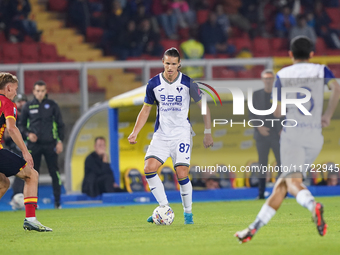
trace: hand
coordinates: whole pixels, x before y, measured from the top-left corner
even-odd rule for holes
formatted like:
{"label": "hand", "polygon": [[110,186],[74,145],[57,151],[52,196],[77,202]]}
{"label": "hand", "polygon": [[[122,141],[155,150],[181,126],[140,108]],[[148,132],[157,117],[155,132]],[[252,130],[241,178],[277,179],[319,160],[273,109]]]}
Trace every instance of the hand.
{"label": "hand", "polygon": [[27,163],[28,166],[32,168],[34,168],[34,164],[33,159],[31,155],[27,150],[26,152],[21,153],[23,154],[23,157]]}
{"label": "hand", "polygon": [[269,134],[270,128],[263,126],[262,127],[258,127],[257,126],[258,130],[262,136],[269,136],[270,132]]}
{"label": "hand", "polygon": [[205,148],[212,147],[213,145],[213,139],[211,134],[205,134],[204,136],[203,143]]}
{"label": "hand", "polygon": [[102,155],[102,159],[104,163],[108,163],[108,155],[105,151]]}
{"label": "hand", "polygon": [[136,138],[137,140],[137,134],[133,134],[135,133],[133,132],[129,135],[128,140],[130,144],[136,144],[137,143]]}
{"label": "hand", "polygon": [[113,187],[116,188],[120,188],[120,187],[117,183],[113,183]]}
{"label": "hand", "polygon": [[63,143],[60,141],[58,141],[56,146],[55,149],[56,153],[59,154],[63,151]]}
{"label": "hand", "polygon": [[321,119],[322,128],[327,127],[330,125],[331,118],[327,116],[323,115]]}
{"label": "hand", "polygon": [[36,142],[38,138],[37,137],[34,133],[29,133],[28,135],[29,141],[33,142],[34,144]]}

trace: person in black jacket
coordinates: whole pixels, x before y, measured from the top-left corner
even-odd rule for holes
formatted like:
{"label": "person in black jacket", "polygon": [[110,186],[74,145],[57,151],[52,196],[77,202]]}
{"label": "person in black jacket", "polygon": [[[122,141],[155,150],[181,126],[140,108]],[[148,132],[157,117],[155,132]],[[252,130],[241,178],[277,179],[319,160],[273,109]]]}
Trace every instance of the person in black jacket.
{"label": "person in black jacket", "polygon": [[[249,119],[259,119],[265,122],[263,126],[254,128],[254,138],[256,142],[256,146],[258,154],[258,162],[260,166],[268,166],[268,156],[271,148],[274,153],[276,159],[277,166],[281,166],[280,155],[280,135],[282,127],[281,125],[281,121],[273,121],[273,126],[271,121],[265,121],[265,119],[276,119],[272,114],[264,116],[260,116],[256,115],[249,111]],[[265,110],[270,109],[272,105],[271,100],[271,94],[275,76],[273,71],[270,69],[265,69],[261,74],[262,81],[264,82],[264,89],[257,90],[253,94],[253,105],[255,109],[260,110]],[[259,184],[258,186],[259,190],[258,198],[263,199],[265,198],[264,194],[266,185],[266,176],[260,168],[260,173]],[[261,123],[256,123],[256,121],[252,121],[254,126],[261,125]]]}
{"label": "person in black jacket", "polygon": [[60,209],[61,205],[60,197],[61,191],[61,182],[58,164],[58,156],[63,150],[64,129],[64,125],[59,107],[55,101],[48,99],[46,84],[44,81],[37,81],[34,85],[33,91],[34,99],[26,104],[23,108],[19,122],[19,126],[22,133],[26,135],[27,139],[27,147],[31,152],[35,165],[36,170],[39,172],[42,154],[44,156],[52,181],[53,190],[55,201],[55,208]]}
{"label": "person in black jacket", "polygon": [[82,192],[88,195],[88,196],[95,197],[103,193],[119,192],[123,191],[119,187],[114,181],[113,173],[108,160],[108,155],[106,152],[106,141],[104,137],[96,137],[94,147],[95,151],[88,155],[85,161],[85,174],[84,179],[82,185]]}

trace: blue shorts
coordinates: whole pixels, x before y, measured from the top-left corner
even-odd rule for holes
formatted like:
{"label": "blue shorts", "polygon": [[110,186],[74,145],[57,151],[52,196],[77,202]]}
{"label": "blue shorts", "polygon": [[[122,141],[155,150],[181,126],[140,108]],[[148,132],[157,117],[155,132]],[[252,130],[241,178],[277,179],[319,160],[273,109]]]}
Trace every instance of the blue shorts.
{"label": "blue shorts", "polygon": [[6,149],[0,149],[0,173],[4,173],[6,177],[13,176],[20,172],[26,165],[27,164],[25,160],[23,158],[16,154]]}

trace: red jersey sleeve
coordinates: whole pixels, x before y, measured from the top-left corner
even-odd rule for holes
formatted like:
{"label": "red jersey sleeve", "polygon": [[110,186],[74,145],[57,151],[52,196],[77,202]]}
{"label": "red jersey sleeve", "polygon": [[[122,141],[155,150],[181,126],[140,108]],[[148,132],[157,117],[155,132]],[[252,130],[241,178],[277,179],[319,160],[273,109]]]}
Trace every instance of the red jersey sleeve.
{"label": "red jersey sleeve", "polygon": [[14,118],[12,119],[16,120],[17,114],[17,109],[16,104],[9,100],[6,100],[5,104],[3,101],[4,104],[2,108],[3,108],[3,112],[6,119],[9,118]]}

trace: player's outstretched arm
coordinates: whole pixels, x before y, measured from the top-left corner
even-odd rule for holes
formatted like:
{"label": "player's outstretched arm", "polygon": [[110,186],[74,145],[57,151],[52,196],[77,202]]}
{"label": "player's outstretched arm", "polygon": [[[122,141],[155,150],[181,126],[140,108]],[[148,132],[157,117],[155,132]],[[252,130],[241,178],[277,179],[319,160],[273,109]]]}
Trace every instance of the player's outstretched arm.
{"label": "player's outstretched arm", "polygon": [[322,117],[322,127],[326,127],[329,126],[330,122],[330,121],[337,106],[339,100],[340,92],[340,86],[336,80],[334,79],[330,81],[328,85],[331,91],[331,93],[328,104],[327,108]]}
{"label": "player's outstretched arm", "polygon": [[152,106],[147,104],[144,104],[138,116],[133,130],[131,134],[129,135],[128,140],[130,144],[135,144],[137,143],[136,139],[138,134],[145,124],[147,120],[151,110]]}
{"label": "player's outstretched arm", "polygon": [[16,122],[15,119],[11,118],[7,118],[6,121],[6,127],[8,131],[8,132],[12,139],[16,144],[18,146],[22,153],[24,158],[29,166],[33,169],[34,165],[32,157],[27,148],[22,138],[22,136],[19,130],[16,126]]}
{"label": "player's outstretched arm", "polygon": [[[213,146],[213,139],[211,133],[211,115],[210,110],[208,104],[207,106],[207,110],[206,115],[203,115],[203,119],[205,128],[204,137],[203,144],[204,142],[204,147],[207,148]],[[200,100],[197,104],[201,109],[201,102]]]}

